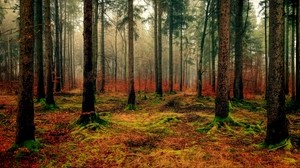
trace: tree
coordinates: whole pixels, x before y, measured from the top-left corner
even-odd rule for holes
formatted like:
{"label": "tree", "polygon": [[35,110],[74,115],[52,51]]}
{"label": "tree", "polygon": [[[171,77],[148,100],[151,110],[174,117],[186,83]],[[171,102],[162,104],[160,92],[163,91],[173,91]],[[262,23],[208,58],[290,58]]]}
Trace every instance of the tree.
{"label": "tree", "polygon": [[46,65],[47,77],[47,81],[46,100],[46,104],[51,105],[55,105],[55,103],[53,93],[53,79],[52,72],[53,60],[52,43],[51,28],[50,9],[50,0],[45,0],[45,41],[45,51]]}
{"label": "tree", "polygon": [[233,90],[234,94],[234,98],[238,100],[244,99],[243,98],[243,77],[242,79],[243,73],[243,36],[244,32],[243,23],[243,8],[244,0],[236,0],[235,9],[236,7],[235,26],[235,65],[234,88]]}
{"label": "tree", "polygon": [[128,80],[129,78],[128,85],[129,92],[128,97],[128,106],[134,107],[135,105],[135,98],[134,79],[134,30],[133,11],[133,0],[128,0],[128,63],[129,67]]}
{"label": "tree", "polygon": [[157,34],[158,32],[157,39],[157,65],[157,76],[158,74],[157,81],[157,90],[156,92],[161,98],[163,94],[162,85],[162,10],[162,3],[160,0],[158,3],[158,11],[157,26]]}
{"label": "tree", "polygon": [[43,12],[42,8],[43,4],[43,0],[35,0],[35,6],[34,4],[35,10],[35,15],[34,13],[35,23],[35,55],[37,59],[37,65],[36,69],[37,77],[37,101],[39,101],[43,98],[45,98],[44,78],[44,72],[43,68],[44,64],[43,51]]}
{"label": "tree", "polygon": [[169,33],[168,31],[169,35],[169,91],[171,94],[174,90],[173,89],[173,25],[174,27],[173,22],[173,8],[174,2],[171,0],[169,0],[168,18],[169,20]]}
{"label": "tree", "polygon": [[297,15],[296,22],[296,31],[297,29],[296,36],[297,41],[296,48],[296,97],[295,99],[297,104],[300,104],[300,2],[298,1],[296,2],[297,6],[297,12],[296,17]]}
{"label": "tree", "polygon": [[33,79],[34,70],[33,72],[34,40],[34,19],[32,13],[34,13],[34,0],[20,0],[20,79],[19,88],[18,105],[17,112],[18,110],[17,119],[17,125],[16,138],[15,143],[20,146],[23,146],[25,141],[31,140],[35,140],[35,136],[34,115],[33,92],[33,85],[34,77]]}
{"label": "tree", "polygon": [[198,79],[197,84],[198,84],[197,91],[197,97],[201,97],[202,95],[202,82],[203,66],[202,64],[204,55],[204,44],[206,36],[206,32],[209,18],[209,11],[211,3],[211,0],[207,0],[206,6],[205,13],[204,23],[203,30],[201,38],[200,47],[200,56],[198,66],[199,64],[197,75],[198,75]]}
{"label": "tree", "polygon": [[277,144],[289,137],[288,128],[288,121],[285,114],[285,103],[284,80],[284,19],[284,7],[283,0],[269,0],[270,9],[269,32],[270,32],[269,39],[269,53],[270,61],[273,63],[269,65],[269,77],[268,81],[273,81],[268,83],[267,102],[267,116],[268,120],[267,125],[267,134],[265,140],[266,145],[270,145]]}
{"label": "tree", "polygon": [[82,108],[82,113],[80,117],[80,123],[88,123],[92,121],[92,120],[96,118],[95,107],[95,96],[94,91],[95,93],[94,84],[93,63],[93,52],[92,31],[92,27],[93,5],[93,0],[84,0],[84,77],[83,91]]}
{"label": "tree", "polygon": [[219,30],[218,28],[219,34],[219,48],[218,69],[218,74],[217,78],[218,78],[217,90],[217,94],[215,102],[215,118],[227,118],[229,114],[229,108],[228,93],[229,87],[228,89],[229,71],[229,67],[230,45],[230,0],[220,0],[219,3]]}
{"label": "tree", "polygon": [[60,41],[60,26],[59,15],[59,11],[58,0],[55,0],[55,86],[56,84],[55,89],[56,92],[60,92],[61,90],[61,60],[59,47],[61,42]]}
{"label": "tree", "polygon": [[105,38],[104,27],[105,29],[104,25],[105,26],[104,24],[105,20],[104,16],[105,12],[104,0],[102,0],[101,3],[101,75],[100,92],[103,93],[104,93],[105,89],[105,47],[104,42]]}
{"label": "tree", "polygon": [[97,72],[98,52],[98,23],[99,15],[98,11],[99,7],[99,3],[98,0],[93,0],[93,29],[93,33],[92,38],[93,36],[93,62],[95,66],[93,66],[93,72],[95,77],[94,80],[94,85],[96,91]]}

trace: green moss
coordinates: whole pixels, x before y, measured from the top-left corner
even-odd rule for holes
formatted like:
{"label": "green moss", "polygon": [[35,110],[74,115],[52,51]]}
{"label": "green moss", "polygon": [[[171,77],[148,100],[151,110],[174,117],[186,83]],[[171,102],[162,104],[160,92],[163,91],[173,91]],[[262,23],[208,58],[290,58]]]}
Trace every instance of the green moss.
{"label": "green moss", "polygon": [[280,149],[290,150],[294,147],[293,146],[291,142],[290,138],[287,138],[285,139],[280,142],[276,144],[267,144],[264,142],[257,145],[258,148],[266,148],[270,150],[270,151],[274,151]]}
{"label": "green moss", "polygon": [[261,105],[257,103],[244,100],[235,100],[231,102],[233,103],[231,104],[235,107],[236,107],[248,110],[253,112],[260,111],[262,109]]}
{"label": "green moss", "polygon": [[197,131],[201,133],[211,133],[211,130],[223,128],[221,127],[225,127],[227,130],[231,131],[233,130],[229,127],[231,126],[245,126],[241,123],[239,123],[235,121],[229,116],[225,118],[220,117],[216,116],[215,117],[211,123],[207,126],[203,128],[198,129]]}
{"label": "green moss", "polygon": [[109,124],[109,122],[100,118],[98,113],[95,113],[95,115],[91,115],[87,118],[84,119],[80,118],[76,121],[74,122],[76,123],[71,124],[71,127],[75,127],[77,125],[83,128],[84,129],[96,130],[101,128],[101,127],[105,126]]}
{"label": "green moss", "polygon": [[132,104],[129,104],[125,107],[125,111],[132,110],[133,111],[138,109],[136,105]]}

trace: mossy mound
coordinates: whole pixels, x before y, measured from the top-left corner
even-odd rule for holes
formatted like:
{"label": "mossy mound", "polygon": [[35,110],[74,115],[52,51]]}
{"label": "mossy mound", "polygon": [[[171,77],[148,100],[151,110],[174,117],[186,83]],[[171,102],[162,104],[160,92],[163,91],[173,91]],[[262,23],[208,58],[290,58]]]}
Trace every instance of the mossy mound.
{"label": "mossy mound", "polygon": [[100,118],[98,113],[92,112],[88,112],[90,113],[85,113],[81,115],[79,119],[75,122],[75,124],[85,129],[95,130],[99,129],[103,126],[107,125],[109,122]]}

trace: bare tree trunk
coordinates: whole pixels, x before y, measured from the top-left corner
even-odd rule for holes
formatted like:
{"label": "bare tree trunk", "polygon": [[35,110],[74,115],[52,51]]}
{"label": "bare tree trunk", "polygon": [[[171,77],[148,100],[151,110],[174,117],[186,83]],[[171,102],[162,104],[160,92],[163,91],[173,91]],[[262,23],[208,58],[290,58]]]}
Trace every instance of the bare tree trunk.
{"label": "bare tree trunk", "polygon": [[93,66],[93,72],[95,77],[94,78],[94,88],[96,92],[97,78],[97,68],[98,62],[97,64],[98,58],[98,18],[99,20],[98,7],[99,5],[98,0],[93,0],[93,30],[93,61],[95,66]]}
{"label": "bare tree trunk", "polygon": [[134,79],[134,30],[133,11],[133,0],[128,0],[128,44],[129,42],[128,49],[128,55],[129,75],[128,89],[129,87],[128,101],[128,105],[135,106],[135,98]]}
{"label": "bare tree trunk", "polygon": [[51,29],[50,10],[50,0],[45,0],[45,53],[46,61],[47,81],[46,100],[46,104],[55,104],[53,93],[54,90],[53,77],[52,73],[53,69],[53,59],[52,44]]}
{"label": "bare tree trunk", "polygon": [[163,96],[162,81],[162,8],[161,1],[159,1],[158,4],[158,25],[157,30],[158,32],[157,39],[158,37],[157,42],[158,51],[157,58],[158,56],[157,61],[158,67],[157,67],[158,72],[157,76],[158,75],[157,79],[158,81],[157,94],[161,97]]}
{"label": "bare tree trunk", "polygon": [[34,13],[34,0],[20,0],[20,61],[20,75],[19,88],[18,105],[17,112],[18,110],[17,119],[17,126],[15,143],[18,145],[23,146],[25,141],[31,140],[35,140],[34,112],[33,93],[34,69],[33,71],[34,55],[34,19],[32,14]]}
{"label": "bare tree trunk", "polygon": [[[291,43],[292,41],[291,46],[291,75],[292,87],[291,85],[292,89],[292,100],[295,100],[295,27],[296,27],[295,23],[295,19],[292,19],[292,38]],[[295,10],[296,6],[294,4],[292,10],[293,16],[295,16],[296,8]]]}
{"label": "bare tree trunk", "polygon": [[61,66],[60,59],[60,50],[59,52],[60,38],[59,31],[60,29],[59,14],[58,10],[59,12],[58,0],[55,0],[55,70],[56,68],[55,73],[55,90],[56,92],[60,92],[61,90],[61,78],[60,73],[61,75],[61,69],[60,64]]}
{"label": "bare tree trunk", "polygon": [[228,93],[229,87],[228,89],[229,72],[230,56],[229,58],[230,52],[230,0],[220,0],[219,5],[219,49],[218,70],[218,77],[217,94],[215,102],[215,117],[225,118],[228,117],[229,113],[229,108]]}
{"label": "bare tree trunk", "polygon": [[267,116],[268,120],[267,125],[267,133],[266,137],[265,142],[268,145],[280,143],[280,142],[289,137],[288,128],[288,121],[285,114],[285,104],[284,81],[284,17],[284,7],[283,0],[275,0],[270,2],[270,12],[269,31],[270,33],[269,38],[269,42],[270,50],[269,48],[270,57],[270,61],[272,61],[272,64],[270,64],[269,75],[269,81],[273,81],[268,83],[267,108]]}
{"label": "bare tree trunk", "polygon": [[105,44],[104,46],[105,42],[105,39],[104,35],[105,37],[104,29],[105,31],[104,26],[105,26],[104,23],[104,14],[105,10],[104,5],[104,0],[102,0],[101,3],[101,43],[100,41],[101,45],[101,75],[102,73],[101,78],[100,92],[103,93],[105,92],[105,81],[106,83],[105,74]]}
{"label": "bare tree trunk", "polygon": [[171,94],[174,90],[173,89],[173,6],[172,1],[170,1],[169,12],[169,91]]}

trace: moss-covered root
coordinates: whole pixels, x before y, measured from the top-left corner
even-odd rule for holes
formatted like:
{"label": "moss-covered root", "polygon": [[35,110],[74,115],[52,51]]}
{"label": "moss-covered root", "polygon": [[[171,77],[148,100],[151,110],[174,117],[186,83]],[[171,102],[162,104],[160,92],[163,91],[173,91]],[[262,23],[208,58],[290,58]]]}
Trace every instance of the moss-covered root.
{"label": "moss-covered root", "polygon": [[100,128],[100,127],[108,124],[108,122],[107,121],[100,118],[98,113],[92,112],[85,112],[87,113],[82,113],[80,117],[75,123],[81,127],[86,128],[90,128],[94,130]]}
{"label": "moss-covered root", "polygon": [[223,118],[215,116],[214,120],[207,126],[203,128],[198,129],[197,131],[202,133],[206,133],[210,134],[213,131],[217,129],[219,129],[223,127],[230,131],[232,131],[233,130],[229,127],[232,126],[245,126],[241,123],[239,123],[235,121],[229,116],[225,118]]}
{"label": "moss-covered root", "polygon": [[291,142],[290,138],[287,138],[285,139],[280,142],[276,144],[268,144],[264,142],[258,145],[259,148],[266,148],[270,150],[270,151],[274,151],[279,149],[290,150],[294,147],[293,146]]}

